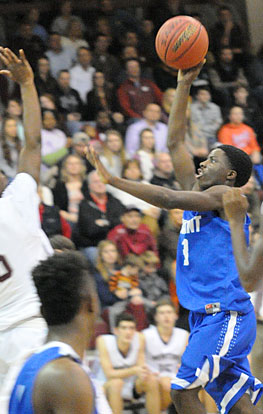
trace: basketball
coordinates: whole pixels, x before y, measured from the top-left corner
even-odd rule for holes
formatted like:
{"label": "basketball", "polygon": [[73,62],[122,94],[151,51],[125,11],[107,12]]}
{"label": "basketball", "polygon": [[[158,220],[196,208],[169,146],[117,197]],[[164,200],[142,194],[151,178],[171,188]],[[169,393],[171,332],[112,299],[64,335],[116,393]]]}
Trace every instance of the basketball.
{"label": "basketball", "polygon": [[207,32],[204,26],[197,20],[189,16],[183,16],[174,17],[166,21],[160,28],[156,36],[155,43],[157,53],[161,60],[168,66],[177,69],[185,70],[197,66],[204,58],[208,50],[209,41]]}

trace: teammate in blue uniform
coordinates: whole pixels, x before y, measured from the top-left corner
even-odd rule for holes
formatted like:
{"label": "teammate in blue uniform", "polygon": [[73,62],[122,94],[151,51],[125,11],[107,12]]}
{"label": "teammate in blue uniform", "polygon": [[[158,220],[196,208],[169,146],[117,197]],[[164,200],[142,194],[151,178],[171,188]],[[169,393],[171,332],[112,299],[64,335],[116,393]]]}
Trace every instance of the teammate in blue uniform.
{"label": "teammate in blue uniform", "polygon": [[98,305],[96,293],[93,282],[88,272],[86,260],[77,252],[58,253],[39,264],[33,271],[33,278],[42,306],[42,313],[48,325],[49,331],[46,344],[35,352],[25,363],[18,376],[10,398],[9,409],[9,414],[45,414],[49,412],[53,414],[63,413],[72,414],[96,414],[94,389],[87,373],[82,365],[82,359],[89,340],[93,332],[93,327]]}
{"label": "teammate in blue uniform", "polygon": [[[172,385],[172,398],[179,414],[204,414],[205,410],[198,397],[199,390],[203,386],[215,400],[221,414],[228,413],[261,413],[254,405],[262,394],[262,384],[251,375],[247,358],[255,339],[256,327],[254,312],[248,295],[241,286],[233,255],[229,225],[224,214],[222,196],[231,187],[239,187],[244,185],[251,175],[252,163],[248,155],[235,147],[225,145],[212,150],[206,161],[202,162],[197,176],[192,159],[184,144],[187,103],[192,82],[200,74],[201,65],[185,72],[179,71],[177,92],[169,116],[168,144],[175,170],[176,177],[184,191],[174,191],[161,187],[136,183],[111,176],[101,163],[94,149],[89,148],[88,156],[97,169],[103,181],[161,208],[170,209],[178,208],[185,210],[178,248],[176,280],[178,296],[182,305],[190,310],[191,333],[188,346],[182,358],[182,364]],[[248,229],[248,218],[245,223],[246,233]]]}

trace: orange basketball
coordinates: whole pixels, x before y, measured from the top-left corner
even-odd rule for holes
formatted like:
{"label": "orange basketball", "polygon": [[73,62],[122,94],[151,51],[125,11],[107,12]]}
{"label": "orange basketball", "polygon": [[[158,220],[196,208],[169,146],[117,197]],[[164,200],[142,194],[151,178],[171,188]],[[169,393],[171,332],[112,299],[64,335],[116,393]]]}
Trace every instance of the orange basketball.
{"label": "orange basketball", "polygon": [[204,26],[197,20],[189,16],[183,16],[185,15],[172,18],[168,20],[162,25],[157,34],[155,41],[155,45],[157,53],[161,60],[168,66],[178,69],[183,69],[183,70],[191,68],[199,64],[204,58],[208,49],[209,41],[207,32]]}

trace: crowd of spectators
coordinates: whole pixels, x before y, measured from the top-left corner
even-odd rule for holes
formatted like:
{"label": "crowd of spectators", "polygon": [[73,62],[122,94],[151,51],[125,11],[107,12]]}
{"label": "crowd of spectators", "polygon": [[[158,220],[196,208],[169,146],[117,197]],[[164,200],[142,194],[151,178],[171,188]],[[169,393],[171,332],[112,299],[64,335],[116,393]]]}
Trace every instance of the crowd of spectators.
{"label": "crowd of spectators", "polygon": [[[146,329],[153,321],[153,312],[158,300],[164,296],[169,296],[179,315],[178,326],[188,330],[184,312],[178,303],[174,281],[177,241],[182,219],[182,211],[178,210],[167,212],[101,182],[100,177],[86,158],[87,145],[93,145],[100,154],[102,162],[112,174],[128,179],[167,187],[176,190],[180,189],[167,147],[168,118],[177,83],[177,70],[166,67],[158,58],[154,48],[155,35],[162,22],[173,16],[192,12],[183,6],[184,2],[167,0],[157,11],[158,1],[140,11],[140,18],[130,10],[115,9],[110,0],[101,1],[98,9],[89,16],[79,15],[72,8],[74,3],[68,0],[62,2],[59,12],[48,25],[35,6],[19,21],[14,32],[0,34],[5,46],[9,46],[16,52],[22,47],[34,71],[36,85],[42,109],[42,161],[39,211],[43,228],[49,237],[59,234],[72,240],[91,262],[101,305],[101,321],[97,332],[106,334],[115,333],[117,315],[125,310],[135,318],[124,322],[136,323],[137,330]],[[193,87],[188,105],[186,143],[196,166],[207,157],[210,150],[222,144],[230,144],[242,149],[249,154],[254,165],[254,175],[244,191],[249,200],[252,223],[251,240],[256,239],[259,226],[259,203],[262,198],[263,177],[262,154],[263,132],[263,64],[262,53],[257,56],[251,54],[245,31],[245,23],[240,20],[235,9],[222,4],[209,27],[210,45],[207,61]],[[24,134],[21,116],[22,111],[19,93],[12,81],[0,77],[0,106],[1,126],[0,149],[0,168],[10,182],[15,175],[19,151],[23,147]],[[106,353],[102,339],[98,344],[100,354]],[[203,22],[202,6],[199,12],[193,16]],[[154,388],[146,391],[146,401]],[[140,380],[144,373],[135,373]]]}

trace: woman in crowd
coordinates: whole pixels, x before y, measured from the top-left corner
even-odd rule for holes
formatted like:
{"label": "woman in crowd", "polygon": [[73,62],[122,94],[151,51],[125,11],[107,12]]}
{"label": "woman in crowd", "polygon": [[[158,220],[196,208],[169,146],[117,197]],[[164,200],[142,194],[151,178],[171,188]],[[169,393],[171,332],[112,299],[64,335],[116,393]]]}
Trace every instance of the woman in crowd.
{"label": "woman in crowd", "polygon": [[[121,177],[124,164],[126,160],[126,155],[121,134],[116,130],[110,129],[106,131],[106,138],[103,145],[103,149],[100,157],[101,161],[108,170],[114,175]],[[110,192],[110,188],[106,190]]]}
{"label": "woman in crowd", "polygon": [[8,178],[13,178],[17,172],[17,168],[18,158],[21,147],[21,142],[18,137],[17,130],[17,120],[13,117],[9,116],[4,118],[2,122],[2,131],[0,139],[0,162],[1,168],[5,173]]}
{"label": "woman in crowd", "polygon": [[58,206],[61,210],[61,214],[64,219],[71,223],[76,223],[78,219],[79,203],[86,197],[88,193],[88,188],[87,183],[85,179],[86,169],[83,160],[77,155],[68,155],[63,162],[61,172],[61,179],[57,182],[55,187],[53,191],[54,199],[54,204]]}
{"label": "woman in crowd", "polygon": [[153,133],[151,129],[145,127],[140,133],[140,146],[139,150],[135,154],[134,158],[139,160],[144,180],[148,182],[150,181],[153,175],[154,168],[155,146],[155,138]]}

